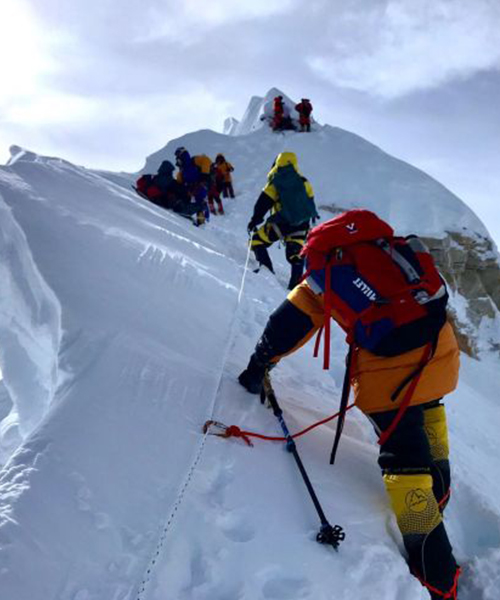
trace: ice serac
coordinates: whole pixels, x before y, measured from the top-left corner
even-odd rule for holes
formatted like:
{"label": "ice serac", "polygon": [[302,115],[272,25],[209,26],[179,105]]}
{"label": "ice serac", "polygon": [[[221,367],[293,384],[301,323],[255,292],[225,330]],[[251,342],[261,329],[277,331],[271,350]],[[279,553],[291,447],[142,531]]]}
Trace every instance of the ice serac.
{"label": "ice serac", "polygon": [[231,135],[235,132],[237,127],[238,127],[239,121],[236,119],[231,117],[227,117],[229,118],[225,119],[223,129],[223,133],[227,135]]}
{"label": "ice serac", "polygon": [[282,96],[286,114],[287,112],[293,119],[298,120],[298,115],[295,109],[296,102],[294,101],[280,90],[276,88],[271,88],[264,97],[254,96],[252,97],[244,114],[240,122],[235,122],[230,130],[224,130],[230,135],[245,135],[253,132],[268,126],[268,121],[272,118],[273,112],[273,101],[276,96]]}

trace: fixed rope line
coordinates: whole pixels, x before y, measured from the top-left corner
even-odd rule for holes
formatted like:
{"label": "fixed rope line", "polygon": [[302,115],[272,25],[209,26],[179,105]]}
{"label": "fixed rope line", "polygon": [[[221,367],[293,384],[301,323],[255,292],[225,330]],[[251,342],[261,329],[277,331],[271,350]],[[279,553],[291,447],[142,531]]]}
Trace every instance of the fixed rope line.
{"label": "fixed rope line", "polygon": [[[152,557],[149,562],[141,583],[138,588],[136,600],[144,600],[147,589],[157,565],[163,548],[169,532],[185,496],[187,490],[202,457],[208,436],[208,432],[204,430],[204,434],[195,457],[189,469],[185,479],[159,537]],[[228,359],[233,343],[236,330],[236,325],[245,283],[251,248],[249,240],[247,253],[242,277],[237,298],[237,302],[232,321],[230,331],[226,345],[214,395],[213,396],[210,409],[210,416],[213,417],[215,411],[216,403],[222,384],[224,369]]]}
{"label": "fixed rope line", "polygon": [[251,247],[250,236],[249,236],[247,252],[244,268],[242,279],[238,296],[238,303],[236,311],[237,310],[238,310],[243,292],[246,278],[251,251]]}

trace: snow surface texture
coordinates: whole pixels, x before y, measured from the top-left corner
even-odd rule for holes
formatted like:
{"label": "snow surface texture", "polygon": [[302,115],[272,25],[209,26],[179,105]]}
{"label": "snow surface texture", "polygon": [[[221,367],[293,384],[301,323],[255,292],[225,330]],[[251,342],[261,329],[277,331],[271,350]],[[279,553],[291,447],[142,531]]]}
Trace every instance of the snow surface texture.
{"label": "snow surface texture", "polygon": [[[15,221],[9,208],[0,194],[0,218],[2,225],[0,232],[0,279],[2,283],[0,290],[0,358],[5,377],[0,398],[0,460],[11,452],[38,424],[48,410],[54,394],[58,376],[58,355],[60,339],[60,307],[57,299],[40,275],[22,230]],[[14,186],[20,184],[13,177]],[[24,192],[26,187],[19,185]]]}
{"label": "snow surface texture", "polygon": [[[207,227],[196,229],[188,221],[148,203],[105,173],[92,173],[63,161],[19,152],[8,167],[0,168],[2,285],[7,276],[8,292],[1,295],[2,367],[6,390],[0,388],[0,411],[17,409],[23,441],[0,473],[0,598],[8,600],[353,600],[418,600],[428,595],[408,573],[376,462],[377,450],[373,432],[362,414],[350,412],[335,468],[328,467],[334,424],[301,438],[298,446],[328,517],[348,532],[338,554],[314,542],[319,523],[293,460],[280,444],[257,442],[253,449],[238,441],[202,436],[201,427],[209,417],[273,435],[280,434],[276,419],[236,382],[271,311],[283,300],[289,273],[282,248],[272,248],[277,274],[248,272],[240,304],[238,298],[246,256],[246,225],[259,189],[275,154],[285,148],[296,150],[301,158],[308,146],[317,144],[322,157],[341,141],[347,150],[362,141],[344,131],[324,129],[313,134],[275,136],[263,130],[239,139],[203,132],[177,140],[194,152],[224,152],[235,165],[236,200],[225,200],[226,216],[213,218]],[[460,388],[448,400],[454,484],[454,494],[447,512],[447,525],[459,559],[466,569],[461,600],[497,600],[500,587],[499,364],[494,358],[479,362],[464,357]],[[336,329],[332,342],[332,370],[323,372],[309,345],[274,370],[274,385],[292,431],[336,411],[343,374],[344,338]],[[483,232],[475,217],[459,203],[454,206],[443,187],[428,179],[441,219],[454,212],[459,222]],[[415,214],[395,211],[393,195],[379,211],[410,230]],[[329,181],[346,176],[336,168],[322,178],[311,160],[302,169],[324,191]],[[6,327],[13,347],[26,349],[12,368],[5,345]],[[147,161],[150,172],[164,157],[172,159],[173,145]],[[21,406],[32,407],[37,419],[22,415]],[[28,388],[21,386],[25,373],[35,373]],[[320,203],[330,198],[321,190]]]}

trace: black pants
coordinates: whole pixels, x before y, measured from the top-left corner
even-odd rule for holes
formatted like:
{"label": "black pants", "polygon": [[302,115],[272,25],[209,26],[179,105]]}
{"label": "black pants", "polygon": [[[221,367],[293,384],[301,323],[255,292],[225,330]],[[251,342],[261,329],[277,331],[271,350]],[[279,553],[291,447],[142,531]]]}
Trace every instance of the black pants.
{"label": "black pants", "polygon": [[256,258],[260,265],[266,266],[270,270],[274,272],[273,265],[267,249],[274,243],[279,240],[283,240],[286,247],[286,258],[291,266],[291,274],[288,289],[293,289],[299,282],[303,273],[304,261],[301,257],[300,253],[304,245],[309,228],[308,222],[297,226],[278,225],[272,221],[268,220],[252,235],[251,246]]}

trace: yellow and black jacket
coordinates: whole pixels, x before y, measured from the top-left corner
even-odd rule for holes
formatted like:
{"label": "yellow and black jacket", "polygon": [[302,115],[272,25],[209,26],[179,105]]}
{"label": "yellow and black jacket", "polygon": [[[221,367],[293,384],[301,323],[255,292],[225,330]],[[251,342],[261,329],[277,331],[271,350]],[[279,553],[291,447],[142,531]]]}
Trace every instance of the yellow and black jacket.
{"label": "yellow and black jacket", "polygon": [[[281,203],[278,188],[274,185],[273,180],[279,168],[291,165],[299,175],[301,175],[298,166],[297,156],[291,152],[283,152],[277,158],[267,177],[267,183],[264,187],[254,207],[252,221],[256,224],[260,223],[264,220],[266,213],[270,211],[272,215],[278,214],[281,209]],[[301,176],[307,196],[314,205],[314,193],[311,183],[305,177]]]}

